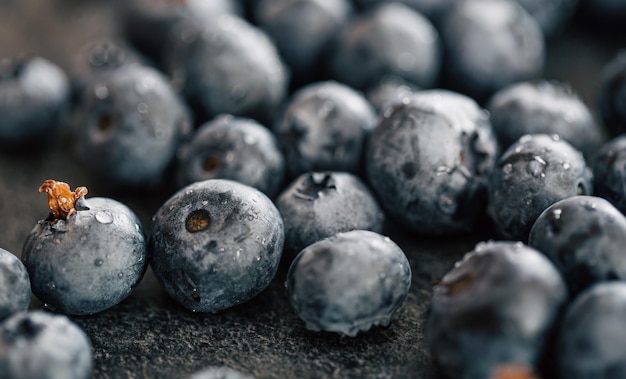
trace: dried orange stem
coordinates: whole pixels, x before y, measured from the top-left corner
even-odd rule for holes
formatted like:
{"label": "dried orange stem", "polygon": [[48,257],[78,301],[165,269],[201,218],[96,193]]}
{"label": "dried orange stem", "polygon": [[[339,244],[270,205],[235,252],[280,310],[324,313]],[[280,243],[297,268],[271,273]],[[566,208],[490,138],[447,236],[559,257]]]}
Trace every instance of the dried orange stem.
{"label": "dried orange stem", "polygon": [[72,191],[67,183],[53,180],[46,180],[39,188],[39,192],[46,192],[49,207],[51,212],[51,222],[53,223],[61,219],[68,219],[71,215],[76,214],[75,201],[85,196],[88,192],[87,188],[83,186],[79,187]]}

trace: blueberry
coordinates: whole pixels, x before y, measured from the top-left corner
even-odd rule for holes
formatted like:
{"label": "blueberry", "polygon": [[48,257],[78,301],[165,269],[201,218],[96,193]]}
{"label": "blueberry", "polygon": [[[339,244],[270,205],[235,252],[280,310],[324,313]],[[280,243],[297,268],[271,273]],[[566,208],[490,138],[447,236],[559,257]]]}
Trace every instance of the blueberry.
{"label": "blueberry", "polygon": [[273,198],[282,187],[285,170],[285,162],[277,140],[271,131],[254,120],[226,115],[221,115],[201,126],[187,143],[182,145],[177,156],[177,180],[179,187],[183,187],[194,182],[218,178],[235,180],[256,188],[265,193],[268,197]]}
{"label": "blueberry", "polygon": [[389,75],[398,76],[415,85],[424,88],[433,87],[438,80],[441,62],[441,50],[438,32],[429,20],[414,10],[401,3],[386,3],[360,14],[349,22],[341,31],[330,58],[330,72],[335,79],[363,91],[374,85],[383,77]]}
{"label": "blueberry", "polygon": [[321,69],[330,44],[340,28],[352,14],[352,5],[350,0],[305,0],[262,0],[257,2],[255,10],[255,20],[268,34],[274,42],[286,64],[290,67],[292,74],[292,79],[299,83],[304,83],[316,80],[324,74]]}
{"label": "blueberry", "polygon": [[70,88],[69,81],[64,71],[55,64],[43,58],[37,57],[17,57],[0,60],[0,123],[0,145],[6,148],[16,148],[28,145],[40,146],[56,140],[55,136],[61,134],[61,119],[68,108],[70,96]]}
{"label": "blueberry", "polygon": [[[394,0],[404,4],[414,9],[431,20],[436,24],[447,10],[457,2],[457,0]],[[389,0],[354,0],[357,5],[362,9],[368,9],[385,3],[392,2]]]}
{"label": "blueberry", "polygon": [[281,113],[273,129],[281,144],[285,155],[287,171],[290,178],[311,170],[331,170],[358,173],[361,167],[365,141],[376,121],[376,113],[362,94],[343,84],[332,81],[324,81],[310,84],[299,89],[289,100],[285,110]]}
{"label": "blueberry", "polygon": [[92,345],[83,330],[66,316],[50,313],[40,310],[16,314],[0,325],[0,377],[10,379],[87,379],[92,377],[93,361]]}
{"label": "blueberry", "polygon": [[176,86],[181,88],[201,121],[210,119],[221,113],[253,118],[264,124],[269,124],[273,119],[275,112],[286,96],[289,79],[289,70],[283,62],[275,45],[263,30],[234,15],[222,15],[216,22],[202,23],[188,21],[177,26],[167,43],[166,66]]}
{"label": "blueberry", "polygon": [[29,306],[31,298],[31,287],[28,273],[22,262],[14,255],[10,252],[0,248],[0,322],[16,313],[26,311]]}
{"label": "blueberry", "polygon": [[216,312],[247,301],[264,290],[275,276],[281,256],[284,242],[284,226],[280,214],[270,199],[257,189],[237,182],[224,179],[211,179],[194,183],[180,190],[163,204],[153,218],[153,225],[149,246],[152,255],[151,267],[168,294],[176,301],[190,310],[202,312]]}
{"label": "blueberry", "polygon": [[577,196],[561,200],[553,204],[541,213],[531,228],[529,236],[529,245],[546,254],[563,274],[569,287],[571,293],[578,293],[595,282],[609,280],[626,280],[626,252],[623,248],[626,244],[626,217],[606,200],[595,196]]}
{"label": "blueberry", "polygon": [[93,176],[112,188],[143,190],[158,188],[167,179],[166,174],[175,157],[175,153],[179,143],[191,129],[190,114],[182,99],[176,94],[163,75],[154,69],[137,63],[101,73],[85,90],[79,105],[80,109],[74,133],[74,140],[76,155]]}
{"label": "blueberry", "polygon": [[418,91],[405,98],[403,102],[386,111],[370,137],[366,158],[367,179],[386,212],[410,230],[418,233],[439,234],[466,232],[474,229],[484,214],[486,203],[486,179],[494,164],[497,152],[497,143],[489,122],[488,114],[467,96],[443,90]]}
{"label": "blueberry", "polygon": [[279,196],[276,201],[276,205],[285,222],[285,260],[289,262],[305,247],[317,241],[338,233],[358,229],[370,230],[378,233],[382,232],[384,221],[384,213],[368,187],[357,177],[351,174],[343,172],[311,172],[302,174],[291,183]]}
{"label": "blueberry", "polygon": [[623,106],[626,96],[626,51],[621,51],[608,62],[603,68],[600,79],[600,87],[597,96],[599,115],[607,131],[612,138],[626,132],[626,111]]}
{"label": "blueberry", "polygon": [[366,97],[379,115],[384,114],[385,110],[399,103],[401,103],[404,98],[419,90],[419,88],[407,82],[402,78],[394,76],[388,76],[382,78],[378,83],[366,91]]}
{"label": "blueberry", "polygon": [[[556,322],[558,313],[567,300],[567,289],[558,271],[545,255],[525,244],[506,241],[480,243],[452,268],[434,288],[428,313],[425,334],[433,361],[446,377],[472,379],[509,377],[500,375],[505,371],[530,372],[535,371],[540,355],[547,344],[548,336]],[[535,375],[511,375],[510,377],[530,378]]]}
{"label": "blueberry", "polygon": [[602,142],[602,132],[596,124],[591,111],[570,86],[561,82],[541,80],[516,83],[503,88],[494,94],[486,108],[490,112],[492,125],[502,148],[507,148],[525,134],[557,134],[562,138],[570,143],[588,157],[592,155]]}
{"label": "blueberry", "polygon": [[555,354],[558,367],[559,378],[566,379],[601,378],[622,378],[626,376],[626,328],[623,321],[626,317],[626,283],[621,282],[598,283],[579,295],[569,307],[561,324]]}
{"label": "blueberry", "polygon": [[193,19],[203,23],[214,22],[223,14],[242,14],[243,11],[239,0],[183,0],[131,0],[126,2],[120,7],[122,11],[121,24],[124,35],[135,46],[154,61],[160,64],[164,54],[163,43],[178,23],[189,19]]}
{"label": "blueberry", "polygon": [[526,241],[533,223],[546,208],[559,200],[578,195],[592,195],[592,174],[586,163],[582,153],[556,135],[536,134],[523,136],[501,155],[490,177],[489,190],[488,213],[500,234],[507,238]]}
{"label": "blueberry", "polygon": [[594,194],[604,198],[611,202],[617,209],[626,214],[626,135],[620,135],[604,143],[597,152],[593,161],[594,190]]}
{"label": "blueberry", "polygon": [[[147,265],[146,243],[140,221],[131,209],[116,200],[102,197],[84,198],[85,188],[80,187],[72,193],[64,182],[46,181],[39,190],[47,193],[52,212],[49,218],[39,221],[29,234],[24,244],[21,258],[29,273],[33,293],[51,310],[73,315],[93,314],[110,308],[127,298],[143,276]],[[59,212],[69,203],[73,205],[68,212]]]}
{"label": "blueberry", "polygon": [[545,57],[544,38],[541,30],[535,19],[516,2],[501,0],[479,0],[477,1],[461,1],[444,16],[440,29],[446,57],[444,72],[444,79],[447,87],[466,94],[480,101],[484,100],[499,89],[516,82],[538,78],[542,73]]}
{"label": "blueberry", "polygon": [[234,369],[226,367],[208,367],[192,374],[188,379],[254,379],[253,376],[246,375]]}
{"label": "blueberry", "polygon": [[310,330],[334,332],[343,335],[354,337],[357,333],[367,331],[374,326],[388,326],[395,311],[399,308],[409,292],[411,281],[411,267],[402,249],[388,238],[374,232],[362,230],[354,230],[344,233],[340,233],[312,244],[305,248],[292,263],[287,276],[286,287],[289,302]]}

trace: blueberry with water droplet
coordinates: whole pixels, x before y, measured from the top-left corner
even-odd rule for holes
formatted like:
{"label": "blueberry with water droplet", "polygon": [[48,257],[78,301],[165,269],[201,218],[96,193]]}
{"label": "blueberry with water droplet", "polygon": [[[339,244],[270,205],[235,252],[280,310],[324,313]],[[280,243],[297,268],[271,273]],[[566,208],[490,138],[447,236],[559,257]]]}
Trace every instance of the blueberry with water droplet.
{"label": "blueberry with water droplet", "polygon": [[503,88],[494,94],[487,105],[487,109],[490,113],[493,128],[503,149],[507,148],[522,136],[528,134],[556,134],[570,143],[587,157],[591,157],[602,141],[602,131],[595,121],[591,111],[578,95],[568,84],[560,82],[543,80],[516,83]]}
{"label": "blueberry with water droplet", "polygon": [[362,94],[343,84],[332,81],[324,81],[310,84],[299,89],[289,100],[273,129],[281,144],[285,155],[288,177],[293,178],[305,172],[327,170],[357,173],[361,170],[364,145],[376,121],[376,113]]}
{"label": "blueberry with water droplet", "polygon": [[311,330],[332,332],[352,337],[375,326],[388,326],[395,311],[399,308],[409,292],[412,274],[410,265],[406,256],[399,246],[390,239],[372,231],[354,230],[326,238],[307,246],[295,259],[290,266],[285,285],[289,302],[300,318],[306,322],[306,327]]}
{"label": "blueberry with water droplet", "polygon": [[313,172],[302,174],[289,184],[276,200],[276,205],[285,222],[285,236],[284,261],[289,264],[297,254],[308,245],[337,233],[358,229],[368,230],[381,233],[384,225],[384,213],[370,189],[362,180],[352,174],[341,172]]}
{"label": "blueberry with water droplet", "polygon": [[529,236],[529,244],[548,256],[562,273],[572,293],[576,294],[596,282],[610,280],[626,280],[626,224],[626,217],[605,199],[594,196],[577,196],[561,200],[553,204],[543,211],[532,226]]}
{"label": "blueberry with water droplet", "polygon": [[155,214],[149,245],[152,269],[168,295],[187,309],[200,312],[216,312],[249,300],[265,289],[276,274],[282,253],[284,238],[284,227],[282,217],[270,199],[259,190],[241,183],[225,179],[209,179],[194,183],[180,190],[169,198]]}
{"label": "blueberry with water droplet", "polygon": [[[74,132],[74,150],[80,161],[93,176],[107,186],[117,189],[153,190],[168,181],[168,170],[173,162],[178,144],[191,130],[190,113],[180,96],[176,93],[163,75],[152,68],[140,65],[127,65],[117,69],[104,72],[89,83],[81,97]],[[98,96],[98,88],[107,87],[107,97]]]}
{"label": "blueberry with water droplet", "polygon": [[86,198],[82,197],[76,201],[74,212],[66,218],[50,218],[38,221],[36,226],[30,232],[23,246],[21,258],[29,274],[33,293],[49,308],[59,312],[74,315],[93,314],[110,308],[124,300],[137,285],[145,273],[147,254],[145,237],[140,221],[132,210],[125,205],[113,199],[101,197]]}
{"label": "blueberry with water droplet", "polygon": [[8,379],[50,379],[54,378],[75,379],[87,379],[92,377],[93,371],[93,352],[89,338],[81,328],[65,315],[54,314],[41,310],[35,310],[14,315],[0,324],[0,377]]}
{"label": "blueberry with water droplet", "polygon": [[522,136],[501,155],[495,168],[490,175],[488,188],[489,196],[487,211],[499,234],[507,238],[523,241],[527,241],[529,232],[537,217],[550,205],[562,199],[578,195],[592,195],[592,171],[587,166],[583,154],[566,141],[557,137],[544,134]]}
{"label": "blueberry with water droplet", "polygon": [[426,234],[440,234],[468,232],[478,227],[485,214],[487,177],[495,162],[497,151],[497,143],[486,113],[470,97],[444,90],[417,91],[400,103],[396,104],[379,122],[370,137],[365,159],[368,182],[378,196],[380,203],[389,215],[414,232]]}
{"label": "blueberry with water droplet", "polygon": [[550,332],[555,325],[560,311],[567,301],[567,288],[559,272],[547,257],[532,247],[510,241],[492,241],[480,243],[468,253],[434,286],[425,329],[426,340],[434,363],[446,378],[496,378],[495,373],[511,364],[518,365],[531,372],[535,371],[540,357],[549,342]]}
{"label": "blueberry with water droplet", "polygon": [[198,181],[218,178],[234,180],[259,189],[272,199],[282,187],[285,174],[285,162],[283,154],[276,138],[268,129],[254,120],[226,115],[221,115],[201,126],[188,141],[180,146],[177,156],[176,175],[178,184],[180,188]]}
{"label": "blueberry with water droplet", "polygon": [[29,276],[25,266],[17,257],[7,250],[0,248],[0,322],[9,317],[15,313],[26,311],[29,306],[31,298],[31,288]]}

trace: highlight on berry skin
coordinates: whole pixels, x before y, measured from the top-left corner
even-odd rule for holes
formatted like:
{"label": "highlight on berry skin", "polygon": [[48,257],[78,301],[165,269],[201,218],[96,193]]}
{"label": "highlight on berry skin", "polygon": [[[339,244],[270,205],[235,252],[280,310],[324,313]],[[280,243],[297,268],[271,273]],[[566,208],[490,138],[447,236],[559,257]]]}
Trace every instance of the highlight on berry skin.
{"label": "highlight on berry skin", "polygon": [[39,187],[39,192],[45,193],[47,195],[48,205],[50,209],[50,216],[48,219],[52,224],[61,219],[66,220],[72,215],[76,214],[75,204],[77,200],[83,197],[88,193],[88,189],[83,186],[76,187],[74,191],[70,191],[70,186],[64,182],[48,179]]}

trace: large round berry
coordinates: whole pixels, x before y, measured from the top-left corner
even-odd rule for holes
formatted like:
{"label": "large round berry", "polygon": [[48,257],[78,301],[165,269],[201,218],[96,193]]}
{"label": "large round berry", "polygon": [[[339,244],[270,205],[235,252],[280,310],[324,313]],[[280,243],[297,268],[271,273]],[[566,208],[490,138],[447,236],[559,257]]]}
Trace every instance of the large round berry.
{"label": "large round berry", "polygon": [[93,354],[91,344],[85,332],[65,315],[54,314],[40,310],[16,314],[0,325],[0,377],[10,379],[87,379],[92,377],[93,365]]}
{"label": "large round berry", "polygon": [[[67,197],[60,193],[64,183],[47,181],[39,190],[47,192],[52,213],[49,218],[39,221],[29,234],[23,247],[22,258],[30,276],[32,291],[49,309],[73,315],[93,314],[110,308],[127,298],[142,278],[147,266],[146,244],[141,222],[129,207],[111,198],[96,197],[84,199],[78,189],[73,193],[69,192],[66,196],[74,196],[78,198]],[[56,211],[75,201],[68,213]]]}
{"label": "large round berry", "polygon": [[271,198],[275,196],[283,184],[285,172],[285,161],[277,140],[272,132],[262,125],[252,119],[240,118],[229,115],[221,115],[201,126],[189,140],[180,147],[177,156],[176,176],[180,188],[197,181],[220,178],[235,180],[259,189]]}
{"label": "large round berry", "polygon": [[586,163],[582,153],[556,135],[537,134],[523,136],[502,154],[490,176],[488,212],[498,232],[506,238],[527,241],[529,232],[537,217],[549,206],[562,199],[578,195],[592,195],[592,174]]}
{"label": "large round berry", "polygon": [[31,298],[31,287],[28,273],[22,262],[14,255],[10,252],[0,248],[0,322],[7,318],[15,313],[26,311],[29,306]]}
{"label": "large round berry", "polygon": [[623,213],[626,213],[626,135],[620,135],[606,142],[597,152],[593,160],[594,190],[594,194],[609,201]]}
{"label": "large round berry", "polygon": [[57,136],[60,132],[60,119],[69,106],[70,86],[66,75],[57,65],[41,57],[0,59],[0,144],[5,148],[12,148],[29,144],[40,146],[48,142],[58,140]]}
{"label": "large round berry", "polygon": [[343,172],[311,172],[299,176],[280,194],[276,201],[276,205],[285,222],[285,249],[286,259],[290,261],[305,247],[317,241],[341,232],[359,229],[382,232],[384,221],[384,214],[376,199],[367,186],[357,177],[351,174]]}
{"label": "large round berry", "polygon": [[388,238],[371,231],[356,230],[337,234],[308,246],[294,260],[288,272],[286,285],[289,301],[301,319],[305,321],[307,329],[334,332],[352,337],[377,325],[388,326],[392,315],[399,307],[407,295],[411,284],[411,268],[407,259],[401,248]]}
{"label": "large round berry", "polygon": [[405,98],[403,102],[386,111],[370,137],[366,158],[367,178],[386,212],[409,229],[417,233],[438,234],[465,232],[472,230],[477,226],[477,220],[483,217],[486,204],[486,179],[494,164],[497,151],[497,144],[487,114],[469,97],[444,90],[419,91]]}
{"label": "large round berry", "polygon": [[[433,361],[447,378],[504,378],[503,372],[532,373],[535,369],[540,355],[545,347],[558,314],[567,299],[567,289],[559,272],[545,255],[534,249],[523,244],[505,241],[480,243],[452,268],[434,287],[425,332]],[[531,378],[535,375],[511,375],[510,377]]]}
{"label": "large round berry", "polygon": [[615,137],[620,135],[626,132],[626,110],[623,105],[626,100],[626,51],[621,51],[606,64],[602,72],[600,79],[600,86],[598,94],[598,100],[599,115],[610,136]]}
{"label": "large round berry", "polygon": [[237,182],[224,179],[211,179],[194,183],[182,189],[165,202],[153,217],[153,226],[149,245],[152,256],[151,267],[168,294],[181,305],[193,311],[214,312],[245,302],[258,294],[268,286],[276,273],[281,256],[284,240],[284,225],[279,212],[269,198],[257,189]]}

